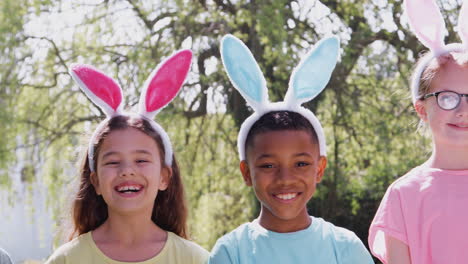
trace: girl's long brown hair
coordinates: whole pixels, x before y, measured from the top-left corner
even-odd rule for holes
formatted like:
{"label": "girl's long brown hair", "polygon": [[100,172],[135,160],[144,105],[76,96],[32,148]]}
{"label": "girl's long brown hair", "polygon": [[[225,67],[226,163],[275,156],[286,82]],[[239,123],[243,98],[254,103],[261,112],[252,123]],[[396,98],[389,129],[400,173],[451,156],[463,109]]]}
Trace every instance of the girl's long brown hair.
{"label": "girl's long brown hair", "polygon": [[[88,156],[86,152],[80,165],[80,179],[79,188],[75,198],[72,204],[72,222],[73,228],[69,240],[75,237],[93,230],[105,222],[108,216],[108,212],[107,205],[101,196],[97,194],[91,182],[91,171],[89,167]],[[188,238],[186,225],[187,215],[187,210],[183,185],[178,165],[174,155],[173,157],[172,170],[172,175],[167,189],[163,191],[159,191],[156,197],[152,213],[152,221],[161,228],[174,233],[181,237]],[[143,118],[135,116],[116,116],[107,121],[96,138],[94,145],[94,172],[97,168],[97,158],[103,141],[112,131],[121,130],[128,128],[135,128],[153,138],[156,142],[160,152],[161,162],[163,166],[165,166],[163,162],[165,154],[160,136],[154,130],[149,122]]]}

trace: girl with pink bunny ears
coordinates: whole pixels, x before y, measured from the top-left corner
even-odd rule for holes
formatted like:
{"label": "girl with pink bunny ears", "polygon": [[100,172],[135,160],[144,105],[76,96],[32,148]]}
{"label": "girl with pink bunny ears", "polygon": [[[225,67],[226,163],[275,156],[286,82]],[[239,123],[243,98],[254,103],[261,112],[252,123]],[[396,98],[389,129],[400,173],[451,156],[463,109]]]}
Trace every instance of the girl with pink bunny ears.
{"label": "girl with pink bunny ears", "polygon": [[196,244],[187,240],[186,222],[187,212],[182,181],[169,137],[163,128],[153,120],[154,116],[176,96],[185,80],[191,65],[192,54],[191,50],[182,50],[169,57],[156,68],[145,83],[140,99],[138,112],[133,114],[124,112],[122,91],[116,81],[88,65],[77,64],[71,66],[70,74],[90,100],[101,108],[107,117],[98,126],[91,138],[80,172],[80,186],[72,205],[73,231],[70,237],[70,241],[56,250],[46,263],[191,263],[195,264],[204,263],[208,257],[208,252]]}
{"label": "girl with pink bunny ears", "polygon": [[388,189],[371,224],[369,232],[369,243],[372,253],[384,263],[413,264],[445,264],[466,263],[468,259],[468,116],[468,4],[465,0],[459,15],[458,34],[463,43],[444,44],[445,25],[443,18],[434,0],[405,0],[405,6],[411,28],[418,38],[431,51],[420,59],[414,71],[411,86],[413,104],[419,117],[430,128],[432,139],[432,154],[426,162],[410,171],[404,176],[395,181]]}

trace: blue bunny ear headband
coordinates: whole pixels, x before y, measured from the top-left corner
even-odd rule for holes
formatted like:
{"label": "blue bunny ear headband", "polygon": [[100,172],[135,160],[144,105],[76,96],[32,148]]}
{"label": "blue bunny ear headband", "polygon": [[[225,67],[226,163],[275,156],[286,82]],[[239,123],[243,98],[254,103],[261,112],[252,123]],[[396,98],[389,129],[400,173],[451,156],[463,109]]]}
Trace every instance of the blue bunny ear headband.
{"label": "blue bunny ear headband", "polygon": [[240,40],[232,35],[225,35],[221,42],[221,58],[226,71],[233,85],[241,94],[247,102],[247,104],[253,108],[254,112],[251,116],[247,118],[241,126],[238,137],[238,150],[241,161],[246,159],[245,150],[245,144],[247,136],[253,124],[266,113],[274,111],[290,111],[298,113],[305,117],[311,124],[317,135],[319,144],[320,156],[326,156],[326,143],[323,129],[319,121],[311,111],[300,105],[315,98],[325,87],[328,83],[337,61],[339,50],[339,40],[335,37],[331,37],[323,39],[317,43],[314,47],[302,60],[292,73],[289,84],[289,87],[283,102],[279,102],[273,103],[268,100],[268,93],[266,85],[266,81],[256,61],[247,46]]}

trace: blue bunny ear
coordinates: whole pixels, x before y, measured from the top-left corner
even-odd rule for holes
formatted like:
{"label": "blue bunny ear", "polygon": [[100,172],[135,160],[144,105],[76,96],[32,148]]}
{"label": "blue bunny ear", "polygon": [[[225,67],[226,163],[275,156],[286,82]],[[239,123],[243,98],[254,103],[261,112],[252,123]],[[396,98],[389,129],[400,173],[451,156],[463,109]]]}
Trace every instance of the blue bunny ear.
{"label": "blue bunny ear", "polygon": [[268,100],[268,96],[265,79],[256,61],[247,46],[240,40],[232,35],[225,35],[221,41],[221,57],[226,71],[233,85],[241,94],[252,108],[257,111],[267,104]]}
{"label": "blue bunny ear", "polygon": [[285,97],[285,101],[289,104],[300,105],[305,102],[309,101],[316,97],[326,86],[330,79],[337,62],[340,46],[338,38],[334,37],[329,37],[318,42],[315,46],[305,57],[295,69],[291,77],[288,90]]}

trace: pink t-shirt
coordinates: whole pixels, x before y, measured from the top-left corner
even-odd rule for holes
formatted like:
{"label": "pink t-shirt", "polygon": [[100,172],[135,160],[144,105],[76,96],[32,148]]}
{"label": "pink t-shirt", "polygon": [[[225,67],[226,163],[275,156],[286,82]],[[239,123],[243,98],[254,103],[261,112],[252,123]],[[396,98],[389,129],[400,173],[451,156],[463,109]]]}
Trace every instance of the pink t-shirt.
{"label": "pink t-shirt", "polygon": [[388,189],[371,224],[369,232],[369,245],[372,253],[384,263],[387,263],[385,248],[385,234],[400,240],[409,246],[412,264],[453,264],[468,263],[468,170],[443,170],[418,166],[394,182]]}

